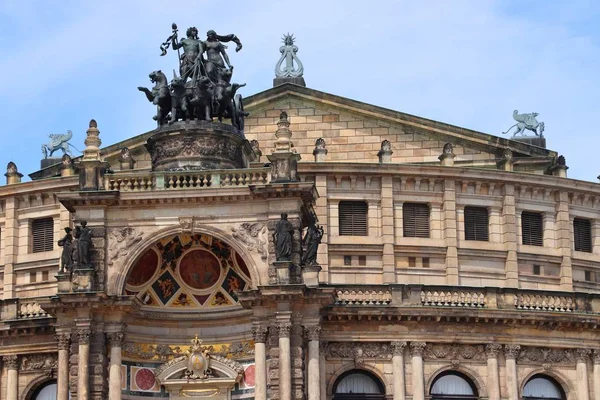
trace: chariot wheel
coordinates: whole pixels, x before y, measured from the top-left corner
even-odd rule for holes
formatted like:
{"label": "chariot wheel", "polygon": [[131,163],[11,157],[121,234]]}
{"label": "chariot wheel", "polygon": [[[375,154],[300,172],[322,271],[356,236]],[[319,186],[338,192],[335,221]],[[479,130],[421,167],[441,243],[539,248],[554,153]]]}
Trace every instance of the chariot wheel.
{"label": "chariot wheel", "polygon": [[243,99],[241,94],[236,94],[234,98],[233,116],[232,120],[235,120],[234,124],[240,131],[244,132],[244,119],[246,115],[244,111],[243,103]]}

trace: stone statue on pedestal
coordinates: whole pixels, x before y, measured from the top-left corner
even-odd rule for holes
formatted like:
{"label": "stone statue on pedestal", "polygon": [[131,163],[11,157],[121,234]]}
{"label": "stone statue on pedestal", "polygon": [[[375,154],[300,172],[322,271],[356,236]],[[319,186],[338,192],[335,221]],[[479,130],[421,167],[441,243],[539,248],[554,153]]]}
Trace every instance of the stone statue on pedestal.
{"label": "stone statue on pedestal", "polygon": [[79,261],[79,266],[83,268],[91,268],[91,259],[90,255],[91,251],[91,240],[92,234],[91,230],[87,225],[87,221],[82,221],[77,244],[78,249]]}
{"label": "stone statue on pedestal", "polygon": [[288,216],[286,212],[281,215],[281,220],[277,223],[273,237],[275,245],[276,261],[290,261],[292,252],[293,225],[287,218]]}
{"label": "stone statue on pedestal", "polygon": [[302,260],[302,265],[315,265],[317,256],[318,246],[320,245],[324,232],[323,228],[315,223],[314,218],[308,227],[307,231],[303,240],[306,246],[305,252],[303,253]]}
{"label": "stone statue on pedestal", "polygon": [[61,261],[60,272],[71,272],[73,263],[72,252],[72,247],[73,237],[71,233],[72,229],[69,227],[64,228],[66,234],[63,238],[58,241],[58,246],[63,248],[61,256]]}

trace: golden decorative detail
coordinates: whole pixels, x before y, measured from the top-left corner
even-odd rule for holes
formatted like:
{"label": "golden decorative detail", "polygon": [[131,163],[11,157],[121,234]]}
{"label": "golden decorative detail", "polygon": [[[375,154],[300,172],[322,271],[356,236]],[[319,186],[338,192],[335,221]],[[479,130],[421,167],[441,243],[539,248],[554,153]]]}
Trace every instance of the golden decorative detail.
{"label": "golden decorative detail", "polygon": [[[138,343],[125,341],[122,346],[123,358],[132,361],[153,361],[166,362],[189,353],[192,349],[192,342],[188,345],[170,345],[151,343]],[[240,342],[228,343],[209,344],[201,347],[206,347],[212,355],[218,355],[230,359],[242,359],[254,357],[254,340],[249,340]],[[202,344],[202,340],[198,339]]]}

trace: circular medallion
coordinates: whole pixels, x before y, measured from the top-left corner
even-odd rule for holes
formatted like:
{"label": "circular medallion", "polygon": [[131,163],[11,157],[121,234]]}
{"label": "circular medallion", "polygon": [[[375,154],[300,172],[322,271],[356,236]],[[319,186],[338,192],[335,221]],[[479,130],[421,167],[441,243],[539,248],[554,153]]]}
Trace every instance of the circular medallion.
{"label": "circular medallion", "polygon": [[210,288],[216,284],[219,280],[221,272],[220,264],[217,258],[209,252],[204,250],[192,250],[184,255],[179,265],[179,275],[184,283],[188,286],[194,289],[202,290]]}
{"label": "circular medallion", "polygon": [[155,377],[153,372],[148,369],[144,368],[137,371],[135,377],[135,382],[139,389],[144,391],[148,391],[152,389],[155,385]]}
{"label": "circular medallion", "polygon": [[149,249],[139,258],[129,274],[127,281],[127,285],[136,286],[140,286],[148,282],[154,275],[158,267],[158,255],[153,249]]}
{"label": "circular medallion", "polygon": [[252,364],[245,369],[244,374],[244,382],[247,387],[254,387],[255,385],[255,366],[256,365]]}

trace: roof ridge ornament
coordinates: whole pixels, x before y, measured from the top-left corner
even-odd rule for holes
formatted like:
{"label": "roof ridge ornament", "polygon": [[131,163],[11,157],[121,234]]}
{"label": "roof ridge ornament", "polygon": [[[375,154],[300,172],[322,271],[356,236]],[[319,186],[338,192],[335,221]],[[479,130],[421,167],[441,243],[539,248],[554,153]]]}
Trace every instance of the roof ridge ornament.
{"label": "roof ridge ornament", "polygon": [[282,39],[283,43],[279,50],[282,55],[276,64],[275,71],[274,87],[286,83],[292,83],[302,86],[306,86],[303,76],[304,68],[302,63],[297,55],[298,48],[295,44],[296,39],[292,34],[288,33],[283,35]]}
{"label": "roof ridge ornament", "polygon": [[524,131],[527,130],[531,131],[536,135],[534,136],[543,137],[543,133],[545,128],[544,122],[538,122],[536,117],[540,114],[536,112],[519,114],[518,110],[513,110],[513,119],[518,122],[512,126],[505,132],[501,132],[506,135],[515,125],[518,129],[514,132],[513,137],[515,137],[520,134],[525,137]]}

